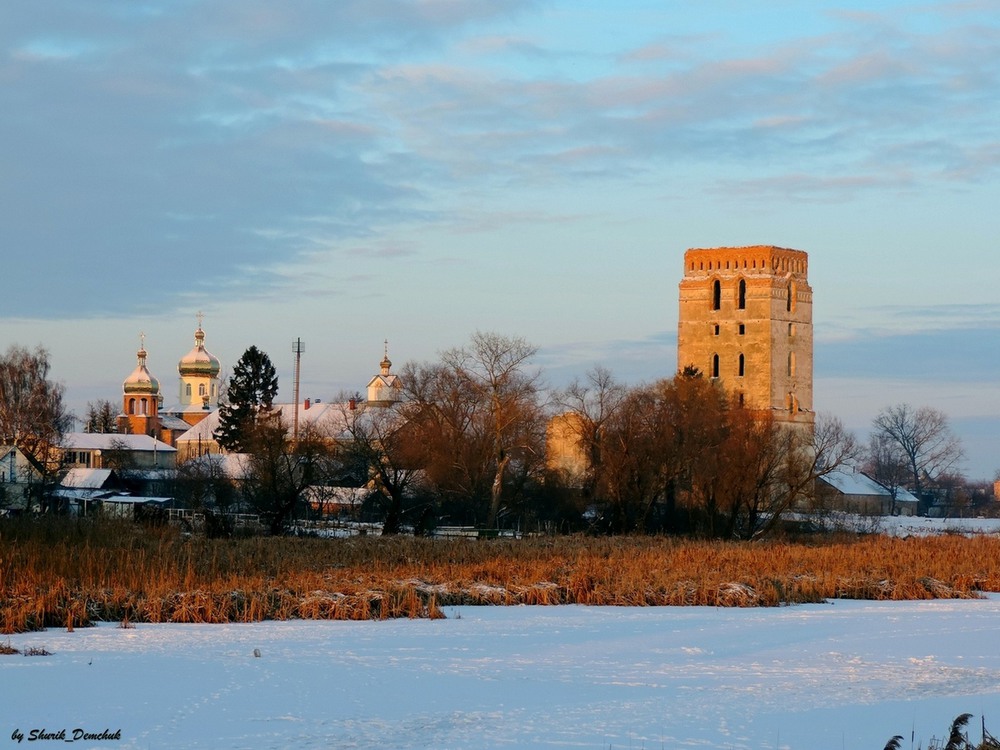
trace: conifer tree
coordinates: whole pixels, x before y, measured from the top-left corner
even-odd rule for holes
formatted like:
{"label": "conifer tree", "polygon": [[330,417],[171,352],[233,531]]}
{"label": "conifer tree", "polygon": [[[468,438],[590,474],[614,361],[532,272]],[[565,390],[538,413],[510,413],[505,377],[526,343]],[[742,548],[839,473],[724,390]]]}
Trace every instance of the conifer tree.
{"label": "conifer tree", "polygon": [[255,429],[270,412],[278,387],[276,371],[268,355],[252,345],[244,353],[235,366],[228,386],[226,403],[220,406],[219,426],[215,432],[215,438],[225,450],[240,452],[248,450],[252,442]]}

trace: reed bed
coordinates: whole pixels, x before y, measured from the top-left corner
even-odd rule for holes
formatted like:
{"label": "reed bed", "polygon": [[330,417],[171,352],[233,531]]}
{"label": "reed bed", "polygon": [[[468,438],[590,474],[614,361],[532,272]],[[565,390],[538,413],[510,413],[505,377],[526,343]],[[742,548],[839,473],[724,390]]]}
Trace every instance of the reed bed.
{"label": "reed bed", "polygon": [[149,529],[125,523],[56,519],[0,523],[0,632],[13,633],[48,627],[81,627],[96,621],[214,623],[298,619],[346,620],[443,617],[442,608],[459,605],[570,604],[637,606],[774,606],[842,598],[886,600],[974,597],[985,591],[1000,591],[1000,538],[948,536],[901,539],[878,537],[827,539],[808,542],[729,543],[654,537],[551,537],[516,540],[441,540],[361,537],[328,540],[267,537],[226,540],[185,537],[172,528]]}

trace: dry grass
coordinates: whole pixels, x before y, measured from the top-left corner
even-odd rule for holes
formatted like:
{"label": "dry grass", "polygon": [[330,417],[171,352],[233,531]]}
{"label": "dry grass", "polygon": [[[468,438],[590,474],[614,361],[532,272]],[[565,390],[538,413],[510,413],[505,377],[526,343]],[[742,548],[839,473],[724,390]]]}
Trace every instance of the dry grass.
{"label": "dry grass", "polygon": [[725,543],[656,538],[599,538],[577,537],[479,541],[362,537],[336,540],[271,538],[228,540],[185,538],[172,529],[145,529],[129,524],[34,520],[0,524],[0,632],[11,633],[48,627],[83,627],[96,620],[124,622],[245,622],[272,619],[363,619],[442,617],[441,607],[463,604],[536,604],[769,606],[844,598],[889,600],[974,597],[981,591],[1000,591],[1000,538],[948,536],[904,539],[873,537],[804,543]]}

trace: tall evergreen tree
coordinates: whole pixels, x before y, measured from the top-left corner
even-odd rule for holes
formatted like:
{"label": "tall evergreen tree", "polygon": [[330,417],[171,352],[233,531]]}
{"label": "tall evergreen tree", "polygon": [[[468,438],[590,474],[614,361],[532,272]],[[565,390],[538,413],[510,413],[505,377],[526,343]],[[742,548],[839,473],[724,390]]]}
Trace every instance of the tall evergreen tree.
{"label": "tall evergreen tree", "polygon": [[101,399],[95,402],[88,402],[84,431],[90,433],[117,433],[117,429],[119,409],[108,400]]}
{"label": "tall evergreen tree", "polygon": [[278,388],[276,371],[268,355],[252,345],[244,353],[235,366],[228,386],[226,403],[220,406],[220,421],[214,437],[222,447],[230,451],[242,452],[249,448],[256,428],[270,411]]}

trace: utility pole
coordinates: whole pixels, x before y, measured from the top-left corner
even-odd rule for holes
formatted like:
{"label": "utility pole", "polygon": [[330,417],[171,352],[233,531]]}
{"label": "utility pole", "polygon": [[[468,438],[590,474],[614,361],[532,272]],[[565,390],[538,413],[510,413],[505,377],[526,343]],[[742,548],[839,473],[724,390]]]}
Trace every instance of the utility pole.
{"label": "utility pole", "polygon": [[293,441],[297,444],[298,438],[299,410],[300,367],[301,355],[305,349],[304,344],[299,337],[292,343],[292,348],[295,355],[294,378],[294,399],[295,403],[293,427]]}

